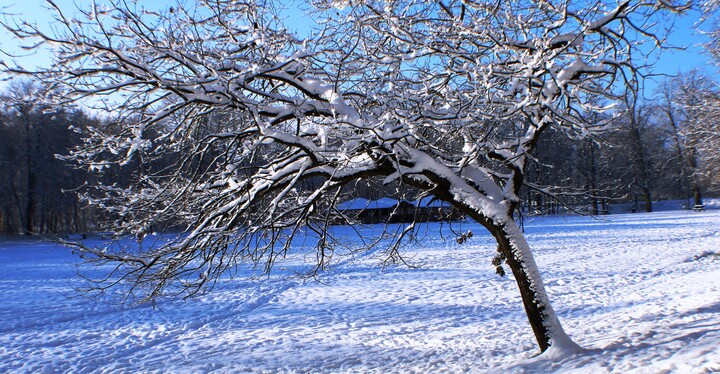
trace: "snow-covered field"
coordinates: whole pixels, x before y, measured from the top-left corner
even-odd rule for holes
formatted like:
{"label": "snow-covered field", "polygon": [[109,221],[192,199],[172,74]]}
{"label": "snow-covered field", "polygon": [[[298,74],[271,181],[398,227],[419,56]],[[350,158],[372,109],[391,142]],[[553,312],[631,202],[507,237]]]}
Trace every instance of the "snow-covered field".
{"label": "snow-covered field", "polygon": [[612,215],[596,219],[588,217],[548,217],[526,222],[526,232],[556,309],[569,335],[588,351],[578,355],[549,360],[544,357],[530,358],[537,350],[513,280],[496,276],[490,263],[496,246],[480,227],[463,222],[461,229],[476,233],[469,242],[459,246],[449,234],[444,239],[429,226],[427,236],[404,252],[419,269],[400,267],[381,268],[373,254],[343,262],[314,282],[287,275],[296,264],[281,264],[270,278],[224,280],[212,293],[191,301],[163,301],[156,310],[146,306],[127,307],[91,301],[72,292],[78,283],[69,251],[54,244],[6,241],[0,244],[0,372],[267,372],[345,372],[407,373],[455,372],[702,373],[720,372],[720,237],[720,209],[704,212],[670,211],[647,214]]}

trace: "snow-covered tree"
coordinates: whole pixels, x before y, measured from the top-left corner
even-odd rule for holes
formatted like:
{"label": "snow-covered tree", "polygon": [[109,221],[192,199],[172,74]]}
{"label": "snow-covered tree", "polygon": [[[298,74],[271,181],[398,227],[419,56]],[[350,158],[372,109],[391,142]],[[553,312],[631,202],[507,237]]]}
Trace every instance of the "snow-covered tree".
{"label": "snow-covered tree", "polygon": [[702,196],[704,191],[720,188],[720,163],[717,159],[717,150],[720,145],[720,91],[716,83],[709,77],[702,74],[698,71],[693,71],[688,73],[681,74],[665,82],[659,89],[662,101],[659,108],[663,114],[663,121],[668,134],[678,172],[678,176],[687,186],[696,206],[703,206]]}
{"label": "snow-covered tree", "polygon": [[[51,34],[32,24],[7,25],[18,37],[55,48],[55,61],[50,67],[32,71],[6,64],[6,71],[31,74],[65,92],[67,100],[88,100],[118,119],[112,129],[95,128],[88,136],[86,145],[69,156],[93,170],[108,170],[139,163],[133,184],[98,186],[102,193],[91,201],[116,215],[115,231],[141,238],[166,223],[186,228],[176,241],[140,251],[118,251],[84,248],[85,256],[117,264],[115,282],[129,281],[146,300],[168,293],[195,294],[241,260],[267,264],[267,269],[290,248],[291,239],[303,229],[316,232],[318,269],[326,265],[337,242],[327,227],[343,215],[335,207],[340,197],[357,181],[373,178],[404,185],[447,203],[488,229],[517,282],[528,317],[540,349],[578,349],[563,330],[550,302],[528,244],[514,219],[527,161],[542,134],[552,127],[579,139],[605,129],[605,123],[588,122],[584,113],[606,109],[594,106],[597,95],[612,103],[637,86],[639,65],[631,59],[642,40],[660,45],[655,15],[671,8],[668,2],[645,1],[597,2],[543,1],[313,1],[321,29],[303,41],[285,29],[275,11],[276,3],[260,0],[198,0],[157,11],[120,1],[97,4],[74,18],[56,8],[57,23]],[[396,241],[414,229],[410,224]]]}
{"label": "snow-covered tree", "polygon": [[[689,81],[693,78],[707,81],[694,83],[704,85],[704,90],[700,92],[693,92],[693,96],[703,96],[692,110],[700,111],[700,116],[692,121],[690,132],[692,137],[697,139],[698,150],[702,155],[705,170],[702,174],[705,180],[709,183],[710,187],[716,190],[720,189],[720,162],[717,157],[717,153],[720,146],[720,89],[716,80],[706,76],[695,77],[695,72],[685,78]],[[700,3],[703,14],[703,22],[712,23],[712,29],[708,34],[711,41],[705,45],[705,49],[712,56],[716,69],[720,64],[720,24],[718,18],[718,11],[720,7],[720,1],[714,0],[705,0]],[[687,107],[687,103],[683,104]]]}
{"label": "snow-covered tree", "polygon": [[652,199],[659,173],[657,158],[663,148],[662,141],[655,136],[656,131],[650,115],[652,108],[641,104],[634,93],[630,92],[626,95],[625,102],[624,115],[620,123],[620,131],[622,139],[618,142],[625,152],[621,157],[627,159],[623,162],[618,162],[617,166],[622,165],[624,175],[620,178],[633,196],[634,204],[634,209],[639,210],[638,196],[642,197],[644,212],[652,212]]}

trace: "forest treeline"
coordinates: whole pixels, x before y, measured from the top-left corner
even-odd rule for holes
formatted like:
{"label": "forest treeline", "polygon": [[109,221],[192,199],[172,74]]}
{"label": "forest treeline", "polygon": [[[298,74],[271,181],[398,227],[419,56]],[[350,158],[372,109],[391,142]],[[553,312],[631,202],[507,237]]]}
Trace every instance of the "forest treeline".
{"label": "forest treeline", "polygon": [[90,176],[88,172],[75,168],[56,156],[68,153],[68,150],[81,144],[82,138],[78,130],[101,123],[77,108],[61,108],[45,103],[41,88],[29,81],[12,82],[0,95],[2,106],[0,113],[0,194],[0,232],[7,235],[35,233],[80,232],[90,230],[95,223],[92,214],[79,200],[75,191],[86,183]]}
{"label": "forest treeline", "polygon": [[[584,213],[602,214],[613,204],[630,202],[636,211],[652,211],[652,200],[687,199],[689,207],[702,204],[702,197],[718,193],[720,162],[717,156],[718,123],[714,109],[720,95],[714,80],[697,72],[692,72],[664,81],[650,99],[641,100],[628,92],[624,107],[615,109],[617,118],[603,135],[572,141],[567,137],[574,136],[552,129],[541,141],[528,167],[522,208],[529,213],[553,214],[568,208]],[[79,168],[62,157],[83,144],[83,130],[97,126],[117,126],[75,107],[61,107],[51,104],[49,90],[31,81],[14,81],[0,93],[0,182],[0,235],[16,235],[85,232],[100,229],[106,217],[101,217],[78,195],[98,178],[120,185],[130,184],[133,173],[132,168],[143,167],[139,164],[124,167],[123,172],[101,173]],[[376,198],[400,193],[396,190],[370,183],[355,190],[361,197]],[[601,116],[595,113],[585,113],[589,116]]]}
{"label": "forest treeline", "polygon": [[[720,161],[717,156],[720,143],[720,92],[712,77],[693,71],[665,80],[648,99],[642,99],[630,93],[626,94],[622,107],[616,108],[617,119],[610,124],[611,128],[600,135],[570,143],[564,134],[554,133],[544,138],[535,153],[535,158],[528,168],[525,198],[525,205],[530,211],[554,214],[562,206],[576,209],[583,213],[602,214],[608,210],[610,204],[631,202],[632,211],[652,212],[652,202],[658,200],[685,199],[689,208],[703,206],[703,196],[716,196],[720,185]],[[589,112],[589,116],[600,116]],[[563,190],[553,186],[563,186]]]}

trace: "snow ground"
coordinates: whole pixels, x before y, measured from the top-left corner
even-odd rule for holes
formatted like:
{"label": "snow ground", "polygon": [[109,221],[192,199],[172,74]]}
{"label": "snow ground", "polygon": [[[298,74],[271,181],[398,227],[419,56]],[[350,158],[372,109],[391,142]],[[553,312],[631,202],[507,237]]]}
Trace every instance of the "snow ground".
{"label": "snow ground", "polygon": [[125,307],[95,301],[75,295],[74,259],[65,248],[47,243],[7,241],[0,244],[0,372],[188,372],[258,372],[427,373],[434,372],[701,373],[720,372],[720,226],[720,209],[705,212],[669,211],[646,214],[611,215],[595,219],[588,217],[545,217],[526,222],[526,232],[555,307],[569,335],[588,351],[581,354],[553,359],[532,356],[536,349],[513,279],[497,277],[490,263],[496,246],[478,225],[463,223],[458,229],[476,233],[468,243],[459,246],[450,234],[443,239],[430,225],[427,236],[404,252],[419,269],[393,267],[382,269],[372,254],[341,263],[314,282],[286,275],[300,265],[291,261],[278,267],[276,274],[262,279],[239,278],[223,281],[212,293],[191,301],[163,301],[155,311],[147,306]]}

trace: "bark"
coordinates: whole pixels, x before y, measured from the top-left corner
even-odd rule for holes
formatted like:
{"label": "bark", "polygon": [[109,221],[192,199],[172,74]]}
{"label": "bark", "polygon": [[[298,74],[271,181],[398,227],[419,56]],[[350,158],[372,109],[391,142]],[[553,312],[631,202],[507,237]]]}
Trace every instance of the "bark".
{"label": "bark", "polygon": [[[28,167],[27,176],[26,206],[25,209],[26,213],[25,218],[25,234],[31,234],[34,232],[35,224],[34,220],[36,212],[36,202],[35,197],[36,183],[36,179],[34,173]],[[28,163],[32,162],[31,156],[28,156]]]}
{"label": "bark", "polygon": [[37,181],[35,173],[35,146],[36,142],[33,142],[33,134],[35,125],[32,121],[30,111],[26,109],[21,109],[24,121],[25,139],[26,185],[27,189],[25,193],[25,234],[32,234],[36,225],[35,218],[37,208],[36,195]]}
{"label": "bark", "polygon": [[694,205],[697,206],[702,206],[703,204],[703,202],[700,188],[696,185],[694,185],[693,188]]}
{"label": "bark", "polygon": [[702,197],[698,175],[698,164],[696,154],[694,149],[687,158],[688,166],[690,167],[691,179],[690,177],[691,187],[691,192],[693,196],[694,200],[694,206],[703,205],[702,201]]}
{"label": "bark", "polygon": [[643,194],[645,209],[645,211],[649,213],[653,211],[652,207],[652,203],[651,192],[646,190],[642,192],[644,193]]}
{"label": "bark", "polygon": [[599,206],[599,200],[596,198],[598,197],[593,197],[592,200],[591,205],[592,203],[592,215],[599,215],[600,211]]}
{"label": "bark", "polygon": [[546,351],[550,346],[557,345],[559,349],[578,351],[582,349],[570,339],[563,329],[551,305],[538,269],[527,242],[512,218],[508,218],[505,222],[493,225],[491,232],[498,243],[500,249],[506,257],[506,263],[513,273],[521,295],[525,311],[539,347],[542,352]]}
{"label": "bark", "polygon": [[592,195],[592,215],[599,215],[599,202],[597,196],[598,192],[597,173],[597,163],[594,144],[590,143],[590,176],[589,180],[591,188],[590,192]]}
{"label": "bark", "polygon": [[632,157],[634,179],[634,183],[639,191],[643,196],[645,212],[652,212],[652,201],[651,197],[652,191],[652,180],[651,159],[644,141],[646,136],[641,127],[640,119],[638,118],[641,114],[637,108],[637,97],[632,96],[632,101],[628,103],[629,117],[629,132],[633,156]]}

